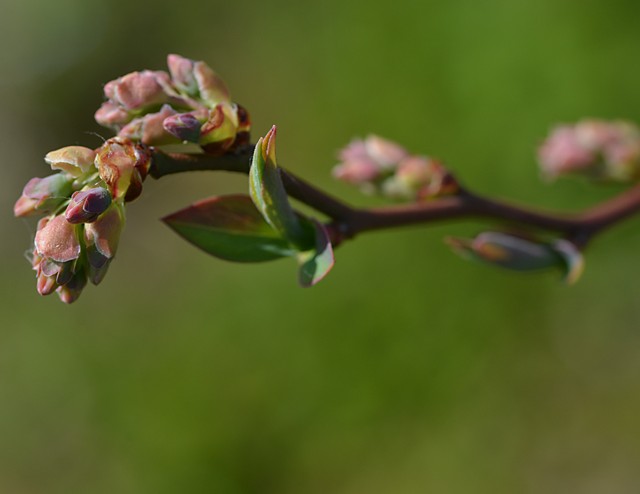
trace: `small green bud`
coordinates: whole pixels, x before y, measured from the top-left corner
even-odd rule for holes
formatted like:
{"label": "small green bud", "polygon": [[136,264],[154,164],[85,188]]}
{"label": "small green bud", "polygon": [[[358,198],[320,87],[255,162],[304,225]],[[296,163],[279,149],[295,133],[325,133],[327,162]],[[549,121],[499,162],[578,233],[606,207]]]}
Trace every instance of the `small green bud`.
{"label": "small green bud", "polygon": [[201,128],[199,142],[200,146],[209,154],[222,154],[231,147],[235,139],[238,128],[238,117],[235,106],[229,103],[222,103],[217,105],[211,112],[209,118]]}
{"label": "small green bud", "polygon": [[525,238],[504,232],[483,232],[473,239],[447,238],[446,241],[455,252],[466,258],[480,261],[507,269],[518,271],[532,271],[560,267],[565,273],[565,282],[570,283],[575,282],[581,274],[583,266],[582,256],[578,249],[571,242],[561,239],[551,243],[547,243]]}

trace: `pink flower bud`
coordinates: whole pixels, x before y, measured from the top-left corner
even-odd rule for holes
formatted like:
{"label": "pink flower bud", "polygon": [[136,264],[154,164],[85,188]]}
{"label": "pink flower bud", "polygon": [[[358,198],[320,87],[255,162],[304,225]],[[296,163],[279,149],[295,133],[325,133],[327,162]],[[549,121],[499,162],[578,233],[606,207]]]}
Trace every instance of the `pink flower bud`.
{"label": "pink flower bud", "polygon": [[72,180],[65,174],[59,173],[43,178],[33,178],[26,184],[20,197],[14,206],[14,214],[16,217],[27,216],[36,213],[46,214],[53,211],[64,202],[71,192],[72,188]]}
{"label": "pink flower bud", "polygon": [[38,226],[38,230],[35,237],[35,245],[37,253],[44,258],[48,258],[54,261],[61,263],[77,259],[80,255],[81,251],[81,247],[77,236],[76,227],[68,222],[63,216],[59,215],[48,221],[41,221]]}
{"label": "pink flower bud", "polygon": [[117,137],[106,141],[96,154],[96,162],[100,176],[107,185],[113,197],[117,199],[122,198],[126,201],[131,201],[140,195],[143,181],[147,176],[151,163],[151,155],[149,149],[126,138]]}
{"label": "pink flower bud", "polygon": [[60,170],[74,177],[78,177],[84,174],[93,167],[96,154],[92,149],[80,146],[68,146],[48,153],[45,157],[45,162],[49,164],[53,170]]}
{"label": "pink flower bud", "polygon": [[94,221],[108,208],[111,203],[111,194],[105,189],[101,187],[97,187],[86,190],[77,191],[71,196],[71,200],[65,212],[65,217],[68,222],[73,224],[84,223],[90,223]]}
{"label": "pink flower bud", "polygon": [[392,168],[409,155],[406,149],[391,141],[375,135],[370,135],[364,142],[367,154],[383,168]]}
{"label": "pink flower bud", "polygon": [[191,96],[196,96],[198,93],[198,85],[194,73],[195,62],[191,60],[175,54],[170,54],[167,58],[167,62],[173,83],[180,90]]}
{"label": "pink flower bud", "polygon": [[640,130],[633,125],[625,122],[610,122],[594,120],[586,120],[573,125],[558,126],[540,147],[538,155],[543,173],[550,178],[570,174],[583,175],[598,180],[629,181],[640,177]]}
{"label": "pink flower bud", "polygon": [[169,105],[163,105],[160,111],[155,113],[149,113],[139,118],[135,119],[120,130],[119,136],[125,138],[141,141],[143,144],[156,146],[170,144],[178,142],[174,136],[167,132],[163,126],[163,122],[168,118],[176,114],[176,111],[172,109]]}
{"label": "pink flower bud", "polygon": [[108,101],[103,103],[99,109],[95,113],[94,118],[98,124],[110,128],[117,129],[126,124],[133,118],[127,111],[112,101]]}
{"label": "pink flower bud", "polygon": [[104,89],[105,95],[109,100],[121,107],[128,112],[134,111],[153,106],[162,104],[168,101],[170,96],[170,79],[168,73],[161,71],[150,71],[146,70],[141,72],[133,72],[119,78],[106,84]]}
{"label": "pink flower bud", "polygon": [[340,163],[333,169],[333,176],[338,179],[356,185],[363,185],[369,188],[374,187],[374,183],[384,178],[397,167],[398,163],[408,156],[408,152],[397,144],[372,134],[365,140],[354,140],[339,153]]}

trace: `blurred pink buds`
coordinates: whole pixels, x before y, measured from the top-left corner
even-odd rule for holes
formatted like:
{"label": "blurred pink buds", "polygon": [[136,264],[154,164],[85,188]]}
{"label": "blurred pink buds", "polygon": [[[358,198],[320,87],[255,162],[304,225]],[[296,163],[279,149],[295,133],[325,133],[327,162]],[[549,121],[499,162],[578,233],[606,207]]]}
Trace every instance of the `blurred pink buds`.
{"label": "blurred pink buds", "polygon": [[93,284],[97,284],[103,279],[109,264],[115,255],[121,233],[125,223],[124,207],[117,203],[112,203],[108,209],[92,223],[85,225],[84,232],[84,240],[89,268],[89,277]]}
{"label": "blurred pink buds", "polygon": [[456,238],[450,237],[445,240],[455,252],[466,258],[480,261],[507,269],[518,271],[531,271],[559,267],[564,271],[566,283],[573,283],[579,278],[583,270],[583,259],[582,255],[575,245],[563,238],[550,243],[535,240],[504,232],[484,232],[471,239]]}
{"label": "blurred pink buds", "polygon": [[58,173],[44,178],[33,178],[26,184],[20,197],[14,206],[14,216],[19,217],[26,216],[38,213],[45,214],[50,213],[64,202],[71,192],[72,188],[72,179],[67,175],[62,173]]}
{"label": "blurred pink buds", "polygon": [[80,146],[68,146],[48,153],[45,157],[45,162],[49,164],[53,170],[60,170],[74,177],[78,177],[88,172],[94,166],[95,152],[91,149]]}
{"label": "blurred pink buds", "polygon": [[423,199],[457,192],[457,186],[448,172],[440,163],[428,157],[413,155],[397,144],[372,134],[364,140],[354,140],[338,154],[341,162],[333,169],[333,177],[357,186],[367,193],[377,192],[391,198],[409,200]]}
{"label": "blurred pink buds", "polygon": [[633,124],[621,121],[613,122],[594,120],[585,120],[573,125],[564,125],[556,127],[541,146],[538,153],[541,168],[544,175],[550,178],[571,174],[580,175],[599,180],[624,181],[634,180],[640,178],[640,130]]}
{"label": "blurred pink buds", "polygon": [[131,201],[138,197],[142,190],[142,184],[148,173],[151,163],[151,155],[149,149],[128,139],[117,137],[105,142],[97,152],[96,161],[100,176],[106,184],[114,199],[124,198],[125,201]]}
{"label": "blurred pink buds", "polygon": [[73,192],[71,200],[65,212],[65,217],[68,222],[73,224],[86,223],[90,223],[94,221],[108,208],[111,203],[111,194],[105,188],[99,187],[95,187],[86,190]]}

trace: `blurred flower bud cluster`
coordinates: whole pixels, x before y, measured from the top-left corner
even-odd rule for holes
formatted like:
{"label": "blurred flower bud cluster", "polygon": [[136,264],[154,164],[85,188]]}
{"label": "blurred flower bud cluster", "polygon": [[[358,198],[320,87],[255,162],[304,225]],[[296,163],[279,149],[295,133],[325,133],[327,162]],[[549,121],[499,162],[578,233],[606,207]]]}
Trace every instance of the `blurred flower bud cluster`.
{"label": "blurred flower bud cluster", "polygon": [[398,200],[423,200],[457,192],[458,186],[450,173],[436,160],[423,156],[413,155],[396,143],[371,134],[365,140],[354,140],[339,153],[340,163],[333,168],[333,176],[337,179],[358,186],[363,192],[371,194],[376,193]]}
{"label": "blurred flower bud cluster", "polygon": [[515,271],[533,271],[559,267],[564,273],[566,282],[571,285],[579,278],[583,270],[584,264],[582,254],[574,244],[564,239],[558,239],[550,243],[517,234],[504,232],[489,231],[480,233],[472,239],[450,237],[445,240],[453,250],[463,257]]}
{"label": "blurred flower bud cluster", "polygon": [[544,175],[552,179],[562,175],[581,175],[597,180],[625,182],[640,179],[640,129],[631,123],[620,121],[611,122],[596,120],[585,120],[573,125],[564,125],[556,127],[541,146],[538,153],[541,168]]}
{"label": "blurred flower bud cluster", "polygon": [[107,100],[95,113],[95,118],[98,123],[117,132],[119,136],[153,146],[187,143],[199,145],[206,153],[219,155],[249,143],[250,120],[247,110],[231,101],[229,92],[223,80],[204,62],[191,60],[177,55],[168,55],[169,72],[159,71],[149,71],[133,72],[108,83],[104,87],[104,93]]}
{"label": "blurred flower bud cluster", "polygon": [[70,146],[48,153],[44,159],[57,173],[44,178],[33,178],[27,183],[14,207],[14,214],[18,217],[37,215],[43,216],[38,223],[33,248],[27,253],[37,279],[37,290],[42,296],[57,292],[62,302],[71,303],[77,299],[88,280],[97,285],[102,280],[116,251],[120,234],[125,224],[124,202],[134,199],[140,194],[143,182],[149,170],[151,156],[147,147],[120,136],[107,141],[95,151],[81,146]]}

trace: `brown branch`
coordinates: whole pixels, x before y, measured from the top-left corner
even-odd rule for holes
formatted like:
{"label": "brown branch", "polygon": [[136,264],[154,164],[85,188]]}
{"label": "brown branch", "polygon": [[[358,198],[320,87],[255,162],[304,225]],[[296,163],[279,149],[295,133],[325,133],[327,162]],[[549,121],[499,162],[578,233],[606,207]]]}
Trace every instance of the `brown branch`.
{"label": "brown branch", "polygon": [[[446,219],[479,218],[490,219],[558,233],[582,247],[597,233],[640,211],[640,185],[581,213],[571,214],[544,212],[480,196],[465,190],[454,196],[445,197],[428,202],[369,209],[355,208],[341,201],[285,170],[281,169],[282,179],[287,191],[292,197],[329,217],[339,237],[350,238],[362,232],[412,225],[429,223]],[[154,150],[154,163],[150,173],[156,179],[171,174],[189,171],[214,170],[248,173],[254,146],[248,146],[240,150],[222,156],[179,154],[168,154]]]}

